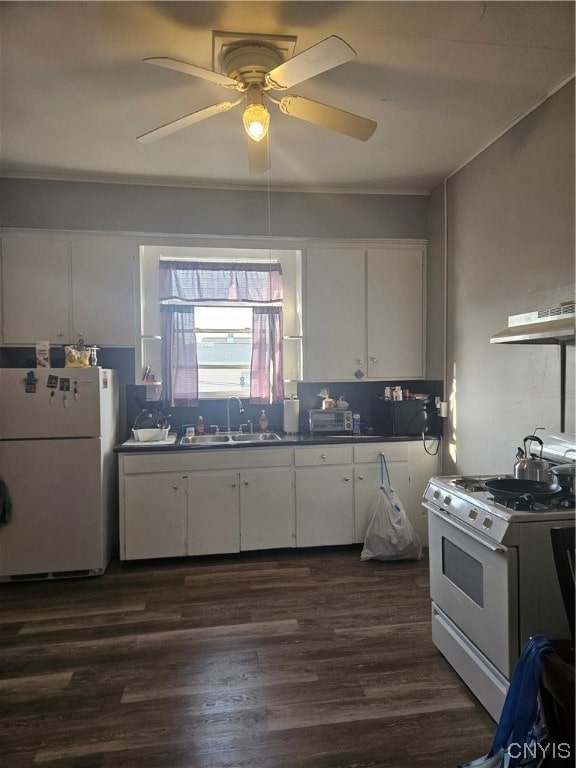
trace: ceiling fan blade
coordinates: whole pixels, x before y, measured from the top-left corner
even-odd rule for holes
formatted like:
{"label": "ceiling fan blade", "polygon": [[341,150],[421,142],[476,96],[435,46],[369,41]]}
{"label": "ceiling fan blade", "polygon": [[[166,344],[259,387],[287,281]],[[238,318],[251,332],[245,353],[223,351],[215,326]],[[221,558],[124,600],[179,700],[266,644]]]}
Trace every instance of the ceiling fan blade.
{"label": "ceiling fan blade", "polygon": [[187,74],[204,79],[222,86],[239,90],[244,90],[243,84],[236,80],[227,76],[214,71],[205,69],[189,63],[174,59],[165,57],[145,58],[144,62],[157,66],[178,71]]}
{"label": "ceiling fan blade", "polygon": [[325,71],[331,69],[356,57],[356,53],[347,43],[337,36],[331,36],[313,46],[276,67],[265,75],[265,79],[267,86],[272,89],[281,90],[286,89]]}
{"label": "ceiling fan blade", "polygon": [[250,173],[253,174],[260,173],[269,170],[270,166],[269,143],[267,136],[258,142],[256,142],[248,137],[248,156]]}
{"label": "ceiling fan blade", "polygon": [[228,111],[242,100],[241,99],[235,102],[221,102],[185,116],[174,121],[168,123],[142,135],[137,137],[137,140],[142,143],[151,143],[166,136],[217,114]]}
{"label": "ceiling fan blade", "polygon": [[281,110],[284,114],[310,122],[360,140],[365,141],[372,136],[377,126],[376,122],[366,118],[317,102],[296,95],[286,95],[278,103]]}

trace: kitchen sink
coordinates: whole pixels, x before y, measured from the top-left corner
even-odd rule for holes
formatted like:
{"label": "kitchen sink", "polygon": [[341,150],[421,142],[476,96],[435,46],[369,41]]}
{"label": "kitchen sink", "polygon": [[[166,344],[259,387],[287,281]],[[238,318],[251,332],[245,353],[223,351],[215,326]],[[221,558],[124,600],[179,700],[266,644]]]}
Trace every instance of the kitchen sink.
{"label": "kitchen sink", "polygon": [[230,445],[248,443],[255,443],[275,441],[279,441],[282,439],[277,433],[237,433],[225,434],[215,434],[184,436],[181,439],[181,445],[191,445],[200,444],[204,445],[217,444],[226,444]]}
{"label": "kitchen sink", "polygon": [[182,437],[181,442],[183,444],[207,444],[226,443],[230,442],[229,436],[224,434],[210,434],[208,435],[200,435],[186,436]]}

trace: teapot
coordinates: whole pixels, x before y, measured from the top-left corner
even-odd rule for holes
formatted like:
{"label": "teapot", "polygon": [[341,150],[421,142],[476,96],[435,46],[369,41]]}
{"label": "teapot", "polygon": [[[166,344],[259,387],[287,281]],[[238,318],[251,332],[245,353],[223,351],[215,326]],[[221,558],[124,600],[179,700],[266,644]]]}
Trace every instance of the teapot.
{"label": "teapot", "polygon": [[[516,458],[519,459],[514,466],[514,477],[518,479],[529,480],[548,481],[549,477],[550,463],[542,458],[543,446],[543,441],[535,435],[529,435],[524,438],[524,451],[519,446]],[[540,453],[539,457],[530,454],[529,450],[529,446],[532,441],[537,442],[540,446]]]}

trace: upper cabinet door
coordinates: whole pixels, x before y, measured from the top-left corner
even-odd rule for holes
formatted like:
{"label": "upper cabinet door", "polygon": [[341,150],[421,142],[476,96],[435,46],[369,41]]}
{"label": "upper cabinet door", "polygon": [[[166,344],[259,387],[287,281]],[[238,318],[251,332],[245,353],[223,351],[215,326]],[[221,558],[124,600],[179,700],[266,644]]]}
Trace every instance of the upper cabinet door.
{"label": "upper cabinet door", "polygon": [[68,241],[54,238],[26,238],[5,236],[2,240],[2,302],[3,342],[7,344],[33,344],[41,339],[57,344],[70,343],[69,281],[70,277],[70,254]]}
{"label": "upper cabinet door", "polygon": [[424,374],[424,308],[425,304],[424,279],[424,248],[419,246],[369,249],[367,253],[367,354],[368,376],[373,379],[400,379],[421,378]]}
{"label": "upper cabinet door", "polygon": [[306,253],[305,290],[304,379],[308,381],[349,381],[366,379],[381,380],[422,378],[424,374],[424,319],[425,315],[424,246],[408,244],[375,248],[333,248],[311,249]]}
{"label": "upper cabinet door", "polygon": [[135,346],[135,290],[136,262],[132,238],[100,237],[64,239],[47,235],[43,237],[4,236],[2,240],[2,256],[3,342],[7,344],[33,345],[37,340],[47,340],[54,344],[63,345],[75,343],[81,337],[88,343],[104,346]]}
{"label": "upper cabinet door", "polygon": [[92,239],[72,241],[72,297],[74,341],[81,337],[87,343],[109,346],[135,346],[135,256],[132,238],[99,237]]}
{"label": "upper cabinet door", "polygon": [[305,293],[304,378],[309,381],[320,380],[352,380],[366,376],[365,345],[365,281],[364,263],[365,255],[363,249],[346,249],[336,248],[309,249],[306,254]]}

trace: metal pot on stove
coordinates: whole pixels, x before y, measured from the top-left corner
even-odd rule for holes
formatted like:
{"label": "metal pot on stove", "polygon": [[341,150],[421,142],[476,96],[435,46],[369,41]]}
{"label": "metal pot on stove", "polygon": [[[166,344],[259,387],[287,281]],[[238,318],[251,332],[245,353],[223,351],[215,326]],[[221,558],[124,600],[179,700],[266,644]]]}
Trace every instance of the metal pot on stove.
{"label": "metal pot on stove", "polygon": [[529,503],[533,502],[542,503],[548,502],[561,493],[561,488],[559,484],[545,481],[531,480],[527,480],[515,478],[492,478],[484,482],[484,486],[494,497],[496,501],[505,503],[509,501],[516,501]]}
{"label": "metal pot on stove", "polygon": [[[524,451],[519,446],[517,456],[518,460],[514,466],[514,478],[522,480],[547,481],[550,477],[550,463],[542,458],[542,454],[544,445],[543,441],[535,435],[529,435],[524,438]],[[540,446],[540,453],[538,457],[530,453],[530,445],[532,441],[537,442]]]}
{"label": "metal pot on stove", "polygon": [[571,498],[574,499],[576,494],[575,490],[576,472],[576,463],[568,463],[566,464],[554,466],[550,468],[549,473],[555,483],[561,486],[563,492],[568,493]]}

